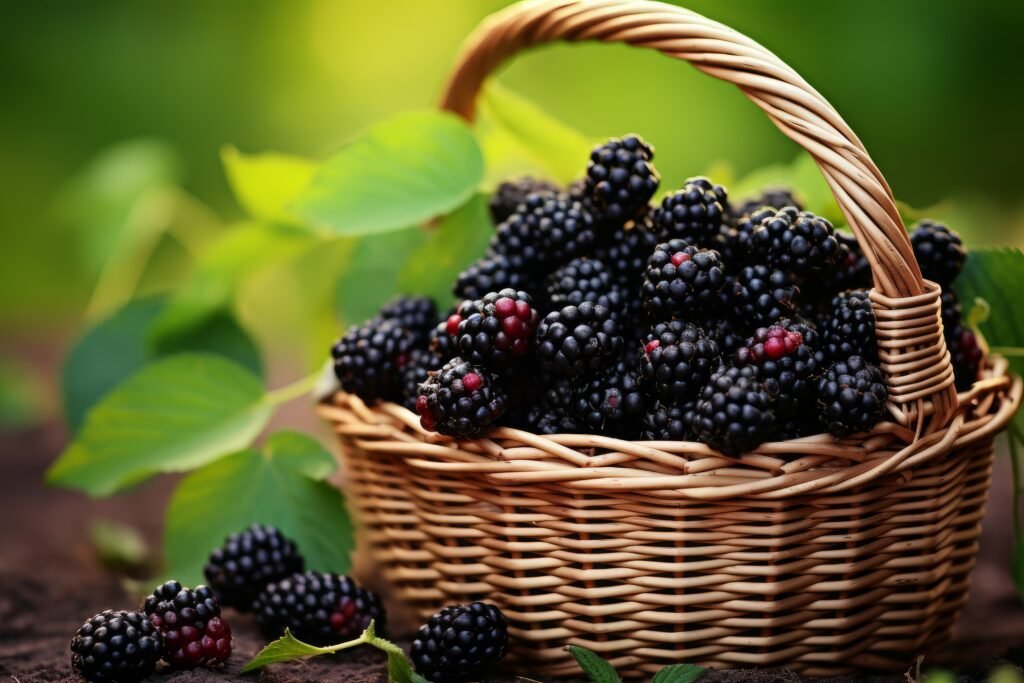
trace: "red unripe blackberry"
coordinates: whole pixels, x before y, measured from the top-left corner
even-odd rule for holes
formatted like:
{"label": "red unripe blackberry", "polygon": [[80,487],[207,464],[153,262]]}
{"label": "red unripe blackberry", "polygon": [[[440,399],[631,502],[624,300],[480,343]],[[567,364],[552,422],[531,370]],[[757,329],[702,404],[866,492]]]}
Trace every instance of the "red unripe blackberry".
{"label": "red unripe blackberry", "polygon": [[837,437],[868,431],[884,417],[888,393],[884,378],[879,368],[858,356],[853,356],[847,359],[835,362],[827,368],[818,383],[818,416],[828,432]]}
{"label": "red unripe blackberry", "polygon": [[579,306],[568,306],[548,314],[539,324],[536,335],[536,352],[541,368],[557,376],[576,378],[584,376],[607,364],[621,353],[623,342],[619,328],[605,307],[586,301]]}
{"label": "red unripe blackberry", "polygon": [[738,455],[754,449],[769,438],[775,428],[775,418],[773,410],[773,400],[761,384],[756,367],[750,366],[742,368],[722,366],[711,378],[701,393],[693,423],[693,427],[697,437],[705,443],[729,455]]}
{"label": "red unripe blackberry", "polygon": [[689,246],[685,240],[673,239],[666,243],[659,244],[648,260],[641,289],[645,310],[652,320],[664,320],[676,316],[687,318],[700,317],[712,311],[721,301],[719,294],[725,285],[726,279],[722,262],[717,251]]}
{"label": "red unripe blackberry", "polygon": [[[490,213],[494,224],[498,225],[507,220],[510,215],[516,211],[519,205],[524,203],[529,194],[542,193],[554,194],[559,191],[558,186],[548,181],[526,177],[501,182],[492,195],[489,202]],[[463,298],[480,298],[467,296]],[[502,288],[492,288],[488,291]]]}
{"label": "red unripe blackberry", "polygon": [[524,292],[508,289],[498,292],[492,292],[472,303],[471,312],[458,323],[457,344],[460,355],[468,361],[496,370],[505,369],[513,358],[523,356],[529,348],[540,316],[533,306],[530,296]]}
{"label": "red unripe blackberry", "polygon": [[295,544],[274,527],[258,524],[253,524],[242,531],[228,536],[222,546],[212,551],[204,568],[204,575],[221,605],[234,607],[240,611],[249,611],[255,598],[266,584],[277,581],[303,569],[304,561]]}
{"label": "red unripe blackberry", "polygon": [[637,217],[646,207],[648,202],[657,190],[660,180],[657,172],[651,164],[655,150],[638,135],[628,135],[620,139],[613,138],[593,150],[587,170],[584,191],[601,214],[602,222],[611,225],[621,225]]}
{"label": "red unripe blackberry", "polygon": [[758,368],[759,379],[767,392],[774,400],[774,408],[779,417],[792,415],[807,409],[814,386],[814,382],[820,371],[818,356],[818,334],[809,326],[783,319],[771,326],[759,328],[735,353],[735,365],[739,367],[754,366]]}
{"label": "red unripe blackberry", "polygon": [[433,374],[421,386],[415,408],[424,429],[462,438],[479,438],[493,427],[506,410],[507,399],[497,375],[456,356]]}
{"label": "red unripe blackberry", "polygon": [[967,256],[959,235],[942,224],[934,221],[923,220],[916,224],[910,235],[911,242],[917,260],[924,277],[937,283],[947,289],[960,273]]}
{"label": "red unripe blackberry", "polygon": [[164,642],[163,659],[175,669],[191,669],[199,666],[212,668],[222,665],[230,656],[232,649],[231,629],[221,615],[220,605],[209,587],[201,585],[193,589],[184,588],[176,581],[169,581],[156,588],[152,594],[145,599],[143,608],[153,625],[161,632]]}
{"label": "red unripe blackberry", "polygon": [[721,185],[715,185],[706,177],[695,177],[687,180],[681,189],[666,196],[659,207],[653,212],[653,222],[659,238],[662,242],[674,239],[683,239],[695,246],[708,247],[721,228],[727,209],[728,203],[726,190]]}
{"label": "red unripe blackberry", "polygon": [[678,320],[657,324],[646,339],[640,364],[642,381],[651,395],[665,402],[677,405],[696,398],[702,387],[720,362],[720,351],[715,341],[707,338],[702,330],[695,325]]}
{"label": "red unripe blackberry", "polygon": [[71,643],[71,663],[74,671],[92,683],[135,683],[151,675],[163,653],[163,638],[158,630],[142,612],[108,610],[92,617],[79,628]]}
{"label": "red unripe blackberry", "polygon": [[830,222],[809,212],[801,212],[795,207],[786,207],[776,212],[769,209],[765,211],[766,215],[751,235],[754,250],[773,267],[800,275],[805,275],[832,267],[839,256],[839,245]]}

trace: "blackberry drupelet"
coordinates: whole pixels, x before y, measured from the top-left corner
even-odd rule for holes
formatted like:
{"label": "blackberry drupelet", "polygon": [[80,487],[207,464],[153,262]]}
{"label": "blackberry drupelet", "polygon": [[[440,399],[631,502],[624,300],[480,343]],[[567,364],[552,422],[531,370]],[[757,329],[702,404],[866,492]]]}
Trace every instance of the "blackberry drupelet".
{"label": "blackberry drupelet", "polygon": [[491,242],[491,253],[503,255],[508,259],[512,269],[522,273],[537,273],[546,268],[592,252],[596,240],[594,218],[582,202],[572,199],[568,194],[531,194],[517,212],[513,214],[500,226]]}
{"label": "blackberry drupelet", "polygon": [[151,675],[163,653],[163,639],[160,632],[142,612],[107,610],[92,617],[80,627],[71,642],[71,662],[73,670],[92,683],[135,683]]}
{"label": "blackberry drupelet", "polygon": [[683,239],[673,239],[666,243],[659,244],[648,260],[641,289],[645,311],[652,320],[664,320],[675,316],[688,317],[701,317],[713,311],[721,301],[719,295],[726,282],[722,261],[717,251],[689,246]]}
{"label": "blackberry drupelet", "polygon": [[644,416],[641,436],[642,440],[667,441],[688,441],[693,439],[693,421],[696,414],[697,400],[686,402],[678,406],[668,403],[658,401],[653,404]]}
{"label": "blackberry drupelet", "polygon": [[817,332],[805,324],[784,319],[768,327],[758,328],[734,354],[736,367],[756,366],[760,380],[765,389],[774,400],[774,409],[778,417],[786,417],[805,412],[815,387],[814,382],[821,369],[817,355],[819,342]]}
{"label": "blackberry drupelet", "polygon": [[878,362],[878,349],[875,331],[875,319],[868,291],[861,289],[841,293],[832,299],[829,315],[821,327],[823,353],[827,362],[843,360],[852,356],[859,356],[869,362]]}
{"label": "blackberry drupelet", "polygon": [[756,367],[750,366],[742,368],[722,366],[711,378],[701,393],[693,423],[693,427],[697,437],[705,443],[727,454],[736,455],[752,450],[768,439],[775,429],[775,417],[772,409],[774,401],[761,384]]}
{"label": "blackberry drupelet", "polygon": [[681,189],[666,196],[659,207],[653,212],[653,223],[659,239],[664,242],[673,239],[683,239],[692,245],[710,248],[722,225],[728,203],[726,190],[721,186],[712,184],[710,180],[704,177],[696,177],[687,180]]}
{"label": "blackberry drupelet", "polygon": [[629,135],[619,139],[615,137],[592,151],[586,174],[584,191],[599,212],[600,222],[613,226],[618,226],[636,218],[645,208],[657,189],[660,181],[658,174],[650,162],[655,154],[653,148],[637,135]]}
{"label": "blackberry drupelet", "polygon": [[505,412],[507,399],[496,375],[472,364],[460,357],[456,357],[432,374],[420,387],[415,409],[424,429],[462,438],[477,438],[485,434]]}
{"label": "blackberry drupelet", "polygon": [[391,320],[414,336],[416,344],[421,345],[426,343],[429,338],[431,331],[437,322],[438,315],[435,303],[430,297],[397,297],[383,307],[378,316],[381,320]]}
{"label": "blackberry drupelet", "polygon": [[509,259],[499,254],[491,254],[478,260],[472,264],[458,276],[453,292],[456,298],[463,300],[476,300],[481,298],[489,292],[499,291],[508,288],[518,290],[523,289],[528,280],[527,276],[515,269]]}
{"label": "blackberry drupelet", "polygon": [[646,401],[640,386],[636,360],[622,359],[613,366],[599,370],[577,387],[573,393],[575,415],[584,428],[595,433],[623,438],[635,436],[636,430],[645,411]]}
{"label": "blackberry drupelet", "polygon": [[287,628],[299,640],[317,646],[327,646],[357,638],[373,620],[377,635],[385,636],[387,632],[386,613],[378,595],[360,587],[349,577],[336,574],[307,571],[295,574],[276,583],[268,584],[261,592],[256,601],[254,610],[258,624],[268,638],[278,638]]}
{"label": "blackberry drupelet", "polygon": [[550,275],[547,292],[549,303],[552,309],[559,309],[567,305],[581,305],[585,300],[607,307],[614,318],[624,312],[624,295],[615,285],[613,277],[602,261],[595,259],[578,258],[570,261]]}
{"label": "blackberry drupelet", "polygon": [[489,202],[490,214],[494,225],[499,225],[515,212],[518,206],[523,203],[530,194],[541,193],[553,194],[559,192],[559,187],[554,183],[544,180],[526,177],[501,182],[492,195]]}
{"label": "blackberry drupelet", "polygon": [[540,316],[532,304],[531,297],[523,291],[507,289],[486,294],[482,299],[472,302],[472,311],[459,322],[457,333],[457,345],[461,356],[470,362],[498,371],[507,368],[514,358],[523,356],[530,346]]}
{"label": "blackberry drupelet", "polygon": [[762,257],[768,265],[803,276],[833,267],[839,255],[839,243],[835,236],[833,227],[830,222],[809,212],[800,212],[794,207],[787,207],[777,211],[769,209],[757,214],[766,213],[750,237],[755,255]]}
{"label": "blackberry drupelet", "polygon": [[790,206],[796,207],[798,210],[802,210],[802,203],[797,200],[792,190],[784,187],[771,187],[765,189],[760,195],[746,199],[733,208],[731,213],[734,218],[739,219],[765,207],[778,210]]}
{"label": "blackberry drupelet", "polygon": [[416,343],[414,335],[393,322],[375,319],[361,325],[351,327],[332,349],[335,373],[345,391],[355,394],[367,402],[374,402],[381,399],[389,400],[398,396],[401,372],[409,360],[410,354]]}
{"label": "blackberry drupelet", "polygon": [[955,385],[958,391],[966,391],[970,389],[978,377],[983,356],[983,351],[975,334],[967,326],[959,325],[946,332],[947,344],[949,348],[954,371]]}
{"label": "blackberry drupelet", "polygon": [[792,316],[797,309],[800,293],[794,277],[790,273],[763,265],[755,265],[742,268],[726,287],[726,301],[731,305],[736,316],[751,325],[768,324],[780,318]]}
{"label": "blackberry drupelet", "polygon": [[157,587],[144,601],[143,610],[153,624],[161,633],[164,643],[163,659],[175,669],[191,669],[199,666],[213,668],[223,664],[231,654],[232,646],[231,630],[227,622],[222,618],[220,605],[209,587],[201,585],[193,589],[184,588],[176,581],[169,581]]}
{"label": "blackberry drupelet", "polygon": [[478,680],[500,661],[506,654],[509,644],[506,618],[497,607],[481,602],[444,608],[433,616],[419,629],[411,649],[411,659],[416,672],[432,683],[465,683]]}
{"label": "blackberry drupelet", "polygon": [[924,220],[916,224],[910,235],[910,238],[917,261],[924,277],[937,283],[947,289],[959,274],[966,259],[966,253],[959,235],[942,224],[934,221]]}
{"label": "blackberry drupelet", "polygon": [[679,320],[672,321],[657,324],[647,337],[640,364],[641,377],[648,392],[654,397],[668,403],[677,404],[696,398],[702,387],[720,363],[720,351],[716,342],[706,337],[703,331],[695,325]]}
{"label": "blackberry drupelet", "polygon": [[539,324],[536,335],[536,355],[542,369],[557,376],[577,378],[595,371],[620,355],[623,345],[623,340],[618,326],[605,307],[587,301],[578,306],[566,306],[559,310],[550,312]]}
{"label": "blackberry drupelet", "polygon": [[415,411],[415,406],[418,399],[420,385],[428,379],[430,372],[442,367],[446,361],[433,351],[429,349],[416,348],[411,352],[410,361],[404,368],[402,372],[401,387],[402,405],[410,410]]}
{"label": "blackberry drupelet", "polygon": [[204,568],[204,575],[221,605],[233,607],[243,612],[251,610],[253,601],[265,584],[277,581],[304,569],[304,559],[297,549],[295,543],[286,537],[276,528],[259,524],[253,524],[246,529],[227,537],[222,546],[212,551]]}
{"label": "blackberry drupelet", "polygon": [[884,378],[879,368],[858,355],[837,361],[828,367],[818,382],[818,414],[824,428],[836,438],[869,430],[884,417],[888,393]]}

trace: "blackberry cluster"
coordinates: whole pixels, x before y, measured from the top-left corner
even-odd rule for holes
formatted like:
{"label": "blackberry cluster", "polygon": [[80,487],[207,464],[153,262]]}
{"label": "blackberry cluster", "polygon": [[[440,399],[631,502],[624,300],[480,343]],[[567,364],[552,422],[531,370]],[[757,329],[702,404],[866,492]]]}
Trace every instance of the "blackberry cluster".
{"label": "blackberry cluster", "polygon": [[522,273],[535,273],[540,270],[592,252],[596,238],[594,217],[583,203],[565,194],[536,193],[529,195],[524,203],[503,223],[499,226],[490,246],[491,253],[506,256],[511,268]]}
{"label": "blackberry cluster", "polygon": [[573,381],[566,378],[545,376],[543,383],[547,388],[543,391],[538,401],[527,410],[525,423],[516,426],[543,434],[576,433],[584,430],[581,422],[576,416],[577,404],[575,400],[576,389]]}
{"label": "blackberry cluster", "polygon": [[728,205],[727,192],[722,186],[712,184],[710,180],[704,177],[696,177],[686,181],[683,188],[666,196],[659,208],[653,214],[654,227],[660,240],[682,239],[694,245],[709,245],[721,229]]}
{"label": "blackberry cluster", "polygon": [[200,666],[211,668],[221,666],[231,654],[231,630],[226,621],[221,618],[220,606],[210,587],[200,585],[193,589],[184,588],[178,581],[169,581],[156,588],[152,594],[145,599],[143,610],[151,622],[161,633],[164,644],[163,659],[175,669],[190,669]]}
{"label": "blackberry cluster", "polygon": [[720,351],[716,342],[706,337],[702,329],[692,324],[677,319],[654,326],[643,348],[643,359],[641,363],[641,374],[652,395],[665,402],[675,405],[681,404],[696,397],[720,362]]}
{"label": "blackberry cluster", "polygon": [[541,368],[559,376],[577,378],[595,372],[621,353],[623,341],[617,324],[611,317],[609,309],[586,300],[579,306],[566,306],[547,315],[538,326],[536,337],[536,352]]}
{"label": "blackberry cluster", "polygon": [[[420,386],[429,379],[430,372],[446,360],[429,348],[417,348],[412,351],[409,362],[402,371],[402,405],[408,409],[415,411],[415,406],[418,399]],[[452,356],[456,355],[453,348]]]}
{"label": "blackberry cluster", "polygon": [[555,194],[561,190],[558,186],[548,181],[529,177],[524,177],[503,182],[498,185],[491,197],[489,203],[490,214],[494,224],[499,225],[509,218],[526,199],[530,194]]}
{"label": "blackberry cluster", "polygon": [[822,423],[831,434],[838,437],[868,430],[883,417],[888,396],[886,384],[879,368],[858,356],[852,356],[844,360],[837,361],[830,365],[820,379],[818,387],[818,412]]}
{"label": "blackberry cluster", "polygon": [[689,246],[683,239],[674,239],[657,246],[648,260],[641,291],[645,310],[652,320],[663,320],[678,316],[686,318],[701,318],[716,308],[720,301],[719,294],[725,285],[725,273],[719,253],[714,250]]}
{"label": "blackberry cluster", "polygon": [[759,328],[735,353],[735,366],[740,367],[752,366],[757,368],[762,385],[775,402],[775,413],[781,417],[791,417],[805,408],[813,392],[813,384],[819,373],[818,346],[818,333],[808,325],[783,319],[769,327]]}
{"label": "blackberry cluster", "polygon": [[476,364],[495,366],[507,365],[513,358],[523,356],[530,347],[539,316],[533,307],[531,297],[524,292],[510,289],[487,293],[482,299],[472,303],[471,312],[459,322],[456,342],[458,350],[462,357]]}
{"label": "blackberry cluster", "polygon": [[764,217],[751,236],[753,249],[775,268],[803,275],[824,270],[834,265],[839,255],[839,243],[835,236],[833,227],[830,222],[809,212],[801,212],[795,207],[785,207]]}
{"label": "blackberry cluster", "polygon": [[161,633],[142,612],[108,610],[92,617],[80,627],[71,642],[71,663],[74,671],[92,683],[133,683],[141,680],[153,673],[164,652],[164,645]]}
{"label": "blackberry cluster", "polygon": [[961,271],[966,258],[966,253],[959,235],[940,223],[925,220],[918,223],[911,232],[910,237],[915,255],[924,277],[937,283],[944,288],[950,287]]}
{"label": "blackberry cluster", "polygon": [[506,411],[506,399],[497,376],[457,356],[431,375],[421,386],[415,407],[424,429],[462,438],[476,438],[484,435]]}
{"label": "blackberry cluster", "polygon": [[463,683],[479,680],[506,655],[509,644],[507,620],[498,607],[480,602],[444,608],[419,629],[411,647],[411,659],[416,672],[432,683]]}
{"label": "blackberry cluster", "polygon": [[229,535],[222,546],[211,552],[204,570],[204,575],[221,605],[233,607],[243,612],[251,610],[254,601],[262,587],[269,583],[277,581],[303,569],[304,561],[295,544],[275,528],[259,524],[253,524],[245,530]]}
{"label": "blackberry cluster", "polygon": [[654,149],[638,136],[629,135],[621,139],[612,139],[593,150],[586,172],[584,191],[600,212],[604,222],[619,225],[636,218],[646,208],[649,201],[656,191],[660,181],[658,173],[650,163],[654,155]]}

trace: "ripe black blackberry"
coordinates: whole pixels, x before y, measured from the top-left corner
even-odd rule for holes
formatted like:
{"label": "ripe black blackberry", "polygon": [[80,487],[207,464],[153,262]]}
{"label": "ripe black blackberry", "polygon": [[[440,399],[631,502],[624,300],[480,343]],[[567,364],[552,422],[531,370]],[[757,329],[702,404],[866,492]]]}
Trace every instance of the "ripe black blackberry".
{"label": "ripe black blackberry", "polygon": [[601,215],[602,222],[612,225],[621,225],[636,218],[645,208],[657,189],[660,181],[658,173],[651,164],[655,150],[637,135],[628,135],[620,139],[614,138],[592,150],[586,174],[584,190]]}
{"label": "ripe black blackberry", "polygon": [[478,680],[500,661],[505,656],[509,645],[507,619],[496,606],[474,601],[474,604],[446,607],[432,617],[419,629],[411,649],[411,659],[416,672],[432,683],[464,683]]}
{"label": "ripe black blackberry", "polygon": [[863,252],[856,238],[850,233],[836,231],[835,236],[839,244],[839,250],[835,268],[822,274],[828,284],[836,293],[849,289],[871,288],[872,284],[872,277],[870,265]]}
{"label": "ripe black blackberry", "polygon": [[666,441],[688,441],[694,439],[693,422],[696,412],[697,401],[688,401],[678,406],[673,404],[657,401],[648,409],[643,418],[641,437],[643,440]]}
{"label": "ripe black blackberry", "polygon": [[802,410],[787,416],[776,416],[776,427],[768,441],[784,441],[801,438],[821,433],[822,429],[818,421],[815,406],[809,405],[810,410]]}
{"label": "ripe black blackberry", "polygon": [[578,258],[570,261],[550,275],[547,293],[549,303],[552,309],[559,309],[567,305],[579,305],[586,301],[605,306],[614,317],[621,315],[624,311],[624,294],[616,286],[612,275],[602,261],[595,259]]}
{"label": "ripe black blackberry", "polygon": [[638,220],[632,228],[619,227],[610,233],[606,242],[598,247],[596,255],[612,274],[617,288],[622,292],[624,308],[623,319],[637,319],[642,312],[642,300],[640,291],[647,260],[659,242],[647,220]]}
{"label": "ripe black blackberry", "polygon": [[526,413],[525,423],[519,426],[539,434],[578,433],[584,430],[574,410],[574,383],[567,378],[541,377],[541,384],[545,387],[538,400]]}
{"label": "ripe black blackberry", "polygon": [[763,386],[774,401],[774,409],[778,417],[786,417],[803,412],[808,406],[820,368],[818,357],[819,341],[817,332],[805,324],[784,319],[768,327],[758,328],[735,353],[734,360],[737,367],[753,366],[758,368],[758,375]]}
{"label": "ripe black blackberry", "polygon": [[452,293],[460,300],[476,300],[481,298],[489,292],[499,291],[508,288],[520,290],[527,284],[528,278],[522,273],[514,268],[509,259],[499,254],[489,254],[470,265],[458,277]]}
{"label": "ripe black blackberry", "polygon": [[878,362],[878,349],[875,331],[875,318],[868,292],[862,289],[839,293],[831,302],[829,315],[821,326],[822,348],[825,358],[829,362],[841,360],[854,356],[859,356],[869,362]]}
{"label": "ripe black blackberry", "polygon": [[653,223],[659,239],[664,242],[673,239],[684,239],[691,245],[709,247],[722,226],[728,203],[726,190],[721,185],[715,185],[706,177],[695,177],[687,180],[681,189],[666,196],[659,207],[653,212]]}
{"label": "ripe black blackberry", "polygon": [[161,633],[164,643],[163,659],[175,669],[190,669],[200,666],[212,668],[222,665],[231,654],[232,645],[231,628],[221,616],[221,608],[211,588],[201,585],[193,589],[184,588],[176,581],[169,581],[157,587],[144,601],[143,610],[153,624]]}
{"label": "ripe black blackberry", "polygon": [[277,581],[303,569],[304,559],[297,549],[295,543],[274,527],[258,524],[253,524],[246,529],[228,536],[222,546],[212,551],[204,568],[204,575],[221,605],[233,607],[243,612],[251,610],[253,601],[265,584]]}
{"label": "ripe black blackberry", "polygon": [[332,349],[335,373],[345,391],[355,394],[367,402],[374,402],[381,399],[390,400],[398,396],[401,372],[409,360],[410,354],[416,343],[414,335],[390,320],[375,319],[363,324],[351,327]]}
{"label": "ripe black blackberry", "polygon": [[962,307],[956,294],[952,289],[942,291],[940,299],[941,303],[941,316],[944,328],[948,334],[952,330],[961,324],[962,316]]}
{"label": "ripe black blackberry", "polygon": [[955,385],[958,391],[966,391],[970,389],[978,377],[983,356],[983,351],[975,334],[967,326],[959,325],[946,332],[947,345],[950,351],[954,371]]}
{"label": "ripe black blackberry", "polygon": [[496,375],[472,364],[460,357],[456,357],[432,374],[420,387],[415,409],[424,429],[462,438],[477,438],[485,434],[505,412],[507,402],[505,393]]}
{"label": "ripe black blackberry", "polygon": [[566,306],[547,315],[538,326],[536,336],[536,355],[542,369],[557,376],[577,378],[593,372],[621,354],[623,340],[618,326],[607,308],[585,300],[580,306]]}
{"label": "ripe black blackberry", "polygon": [[559,187],[551,182],[530,177],[523,177],[500,183],[491,196],[489,203],[490,214],[494,225],[498,225],[507,220],[510,215],[515,212],[518,206],[523,203],[530,194],[539,193],[546,193],[553,194],[559,192]]}
{"label": "ripe black blackberry", "polygon": [[682,239],[673,239],[666,243],[659,244],[648,260],[641,289],[645,311],[652,320],[664,320],[675,316],[686,317],[701,317],[715,309],[720,302],[719,294],[725,285],[726,279],[721,258],[717,251],[690,246]]}
{"label": "ripe black blackberry", "polygon": [[839,437],[869,430],[883,418],[888,394],[883,375],[878,367],[859,356],[854,356],[837,361],[828,367],[818,382],[818,414],[824,428],[834,436]]}
{"label": "ripe black blackberry", "polygon": [[484,366],[496,371],[506,368],[514,358],[523,356],[530,346],[540,316],[533,306],[531,297],[523,291],[506,289],[498,292],[490,292],[481,299],[473,302],[470,313],[459,322],[457,334],[457,345],[461,356],[472,363]]}
{"label": "ripe black blackberry", "polygon": [[402,371],[401,385],[402,405],[415,412],[415,406],[418,399],[420,385],[428,379],[430,372],[441,367],[447,361],[429,349],[416,348],[411,353],[409,362]]}
{"label": "ripe black blackberry", "polygon": [[160,632],[142,612],[107,610],[92,617],[79,628],[71,642],[71,663],[74,671],[92,683],[135,683],[151,675],[163,653],[163,639]]}
{"label": "ripe black blackberry", "polygon": [[645,387],[652,396],[668,403],[677,404],[696,398],[702,387],[720,363],[720,351],[716,342],[708,338],[699,327],[681,320],[674,320],[657,324],[647,337],[640,364],[641,376]]}
{"label": "ripe black blackberry", "polygon": [[460,305],[449,310],[448,314],[437,324],[431,334],[428,345],[429,350],[444,362],[458,356],[458,346],[457,342],[459,326],[465,316],[468,316],[473,309],[473,300],[465,300]]}
{"label": "ripe black blackberry", "polygon": [[584,381],[573,390],[574,412],[584,428],[595,433],[623,438],[629,438],[635,435],[646,406],[645,396],[641,391],[636,360],[622,359],[613,366],[602,369]]}
{"label": "ripe black blackberry", "polygon": [[258,624],[268,638],[278,638],[287,628],[299,640],[317,646],[327,646],[357,638],[373,620],[377,634],[383,636],[387,633],[386,612],[377,594],[360,587],[349,577],[336,574],[307,571],[295,574],[278,582],[266,585],[256,600],[254,610]]}
{"label": "ripe black blackberry", "polygon": [[736,316],[751,325],[768,324],[780,318],[790,317],[796,312],[799,301],[800,291],[793,276],[788,272],[763,265],[754,265],[742,268],[725,288],[726,303],[731,306]]}
{"label": "ripe black blackberry", "polygon": [[699,440],[727,454],[736,455],[752,450],[768,439],[775,429],[775,419],[772,398],[761,384],[756,367],[750,366],[742,368],[722,366],[711,378],[701,392],[693,422],[693,428]]}
{"label": "ripe black blackberry", "polygon": [[791,189],[783,187],[768,187],[760,195],[745,199],[732,209],[731,214],[735,219],[739,219],[765,207],[778,210],[790,206],[796,207],[798,210],[802,210],[802,204],[795,196]]}
{"label": "ripe black blackberry", "polygon": [[760,213],[768,213],[751,235],[752,244],[756,253],[764,257],[770,266],[800,275],[807,275],[825,270],[834,266],[839,255],[839,243],[835,236],[833,227],[830,222],[809,212],[801,212],[795,207],[787,207],[777,211],[769,210]]}
{"label": "ripe black blackberry", "polygon": [[745,343],[748,333],[746,326],[731,317],[725,317],[707,322],[703,325],[707,337],[716,342],[723,357],[732,357],[739,348]]}
{"label": "ripe black blackberry", "polygon": [[499,227],[491,242],[491,253],[506,256],[512,269],[522,273],[538,272],[546,268],[592,252],[596,240],[594,218],[585,205],[566,194],[555,194],[538,193],[529,195],[524,204],[503,223]]}
{"label": "ripe black blackberry", "polygon": [[719,241],[725,243],[730,256],[729,265],[733,267],[733,272],[745,265],[754,265],[767,262],[767,255],[760,252],[758,246],[754,240],[754,234],[764,220],[775,215],[776,211],[768,207],[761,207],[739,217],[732,228],[723,230],[722,236]]}
{"label": "ripe black blackberry", "polygon": [[959,235],[942,224],[934,221],[924,220],[916,224],[910,235],[910,238],[917,261],[924,277],[937,283],[947,289],[959,274],[966,259],[966,253]]}
{"label": "ripe black blackberry", "polygon": [[395,322],[398,326],[413,334],[415,343],[421,345],[426,343],[429,338],[431,331],[437,322],[437,310],[434,301],[429,297],[397,297],[382,308],[378,316],[382,320]]}

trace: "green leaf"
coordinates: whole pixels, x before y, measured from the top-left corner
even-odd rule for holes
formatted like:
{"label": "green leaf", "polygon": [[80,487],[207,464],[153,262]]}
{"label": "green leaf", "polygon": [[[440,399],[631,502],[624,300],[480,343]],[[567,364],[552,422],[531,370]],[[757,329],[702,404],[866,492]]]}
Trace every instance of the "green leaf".
{"label": "green leaf", "polygon": [[353,533],[342,495],[324,479],[337,468],[334,459],[316,440],[295,432],[281,432],[273,434],[259,450],[247,449],[216,461],[189,475],[179,483],[167,508],[164,542],[164,553],[169,573],[185,583],[201,580],[203,566],[210,551],[221,544],[226,536],[253,523],[272,524],[295,541],[305,557],[307,569],[345,573],[349,566],[349,554],[353,544]]}
{"label": "green leaf", "polygon": [[251,660],[245,664],[241,671],[245,673],[262,668],[270,664],[326,654],[329,654],[361,645],[367,643],[367,631],[358,638],[338,645],[327,647],[318,647],[300,641],[291,634],[290,630],[286,629],[284,636],[268,644]]}
{"label": "green leaf", "polygon": [[978,298],[983,299],[990,308],[989,314],[980,327],[987,341],[991,346],[1010,347],[1024,347],[1024,307],[1020,306],[1015,289],[1006,284],[1024,282],[1024,253],[1015,248],[988,248],[970,250],[963,270],[956,282],[955,288],[966,309]]}
{"label": "green leaf", "polygon": [[[400,277],[404,269],[411,264],[430,237],[426,229],[415,227],[399,231],[363,236],[356,242],[346,268],[341,272],[336,284],[336,305],[339,317],[346,324],[358,323],[374,316],[383,304],[400,291]],[[425,292],[411,282],[409,293]]]}
{"label": "green leaf", "polygon": [[486,163],[486,183],[490,188],[510,177],[533,175],[567,184],[584,175],[587,160],[596,142],[546,113],[535,104],[501,85],[492,79],[485,86],[478,103],[477,117],[474,126]]}
{"label": "green leaf", "polygon": [[621,683],[621,680],[612,665],[590,650],[586,648],[570,644],[567,649],[577,661],[583,671],[593,683]]}
{"label": "green leaf", "polygon": [[149,555],[149,551],[145,540],[141,533],[133,527],[108,520],[99,519],[94,521],[90,527],[90,540],[104,566],[116,570],[136,570],[146,565]]}
{"label": "green leaf", "polygon": [[157,361],[140,370],[103,397],[89,414],[78,436],[47,472],[49,483],[78,489],[95,496],[107,495],[142,481],[158,472],[179,472],[198,467],[249,444],[262,429],[270,415],[271,406],[263,402],[264,390],[259,378],[244,368],[215,354],[180,354]]}
{"label": "green leaf", "polygon": [[415,112],[400,115],[380,123],[352,142],[324,163],[291,207],[297,214],[328,231],[344,235],[360,235],[390,231],[417,225],[460,206],[471,196],[483,175],[483,159],[474,137],[464,122],[451,114],[438,112]]}
{"label": "green leaf", "polygon": [[32,365],[15,358],[0,357],[0,431],[24,428],[38,423],[45,418],[43,383]]}
{"label": "green leaf", "polygon": [[374,636],[367,641],[372,646],[386,653],[388,660],[388,672],[389,680],[393,683],[429,683],[413,671],[412,667],[404,651],[398,646],[386,639]]}
{"label": "green leaf", "polygon": [[837,225],[845,224],[846,222],[829,188],[813,158],[809,154],[801,153],[791,163],[766,166],[744,177],[729,187],[730,200],[740,203],[745,199],[759,195],[766,188],[782,186],[794,191],[802,201],[805,209],[825,218]]}
{"label": "green leaf", "polygon": [[227,178],[238,202],[249,215],[255,218],[285,222],[295,222],[299,219],[287,208],[310,183],[317,169],[317,162],[301,157],[278,153],[244,154],[233,146],[226,146],[220,151]]}
{"label": "green leaf", "polygon": [[705,668],[690,664],[677,664],[667,666],[657,673],[651,683],[692,683],[702,677],[705,672]]}

